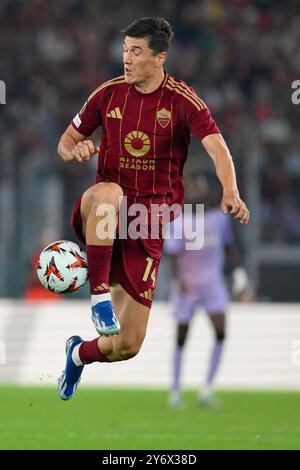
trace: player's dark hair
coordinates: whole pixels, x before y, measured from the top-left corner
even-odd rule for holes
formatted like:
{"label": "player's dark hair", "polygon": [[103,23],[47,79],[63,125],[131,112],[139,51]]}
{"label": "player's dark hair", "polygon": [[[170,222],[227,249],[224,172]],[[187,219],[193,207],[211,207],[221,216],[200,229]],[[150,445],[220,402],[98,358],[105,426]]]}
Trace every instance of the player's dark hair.
{"label": "player's dark hair", "polygon": [[131,23],[128,27],[124,28],[121,32],[125,35],[136,38],[147,38],[149,47],[153,52],[154,56],[155,55],[161,52],[166,52],[171,44],[172,39],[174,34],[170,25],[164,18],[158,17],[145,17]]}

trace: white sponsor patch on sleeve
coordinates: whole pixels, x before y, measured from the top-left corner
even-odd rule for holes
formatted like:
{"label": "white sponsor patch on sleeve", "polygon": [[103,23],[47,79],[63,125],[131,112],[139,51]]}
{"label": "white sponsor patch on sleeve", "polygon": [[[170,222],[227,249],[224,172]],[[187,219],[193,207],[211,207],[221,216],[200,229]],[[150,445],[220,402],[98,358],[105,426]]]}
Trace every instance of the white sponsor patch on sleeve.
{"label": "white sponsor patch on sleeve", "polygon": [[78,114],[74,117],[73,121],[74,125],[78,128],[81,124],[81,120],[79,116],[79,114]]}

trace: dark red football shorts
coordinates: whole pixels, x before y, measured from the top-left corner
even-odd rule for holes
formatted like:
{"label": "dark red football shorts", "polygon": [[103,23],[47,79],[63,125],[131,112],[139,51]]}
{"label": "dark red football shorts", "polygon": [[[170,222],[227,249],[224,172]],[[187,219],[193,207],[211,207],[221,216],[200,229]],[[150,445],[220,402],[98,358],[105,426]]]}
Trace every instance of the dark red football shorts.
{"label": "dark red football shorts", "polygon": [[[109,280],[110,284],[118,282],[133,299],[142,304],[150,308],[152,303],[160,260],[162,254],[163,242],[162,238],[148,239],[138,238],[136,241],[130,238],[124,239],[118,238],[118,229],[113,248],[113,254],[111,264]],[[85,244],[85,238],[82,229],[82,221],[80,211],[81,195],[77,200],[73,208],[71,220],[71,224],[74,231],[79,240]]]}

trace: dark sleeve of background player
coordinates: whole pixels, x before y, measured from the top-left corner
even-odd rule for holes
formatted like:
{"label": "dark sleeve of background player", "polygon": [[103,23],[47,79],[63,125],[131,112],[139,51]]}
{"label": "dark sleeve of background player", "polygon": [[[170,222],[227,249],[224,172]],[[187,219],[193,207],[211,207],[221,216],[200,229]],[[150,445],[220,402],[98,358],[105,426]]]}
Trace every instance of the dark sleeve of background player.
{"label": "dark sleeve of background player", "polygon": [[229,269],[232,270],[240,265],[240,257],[239,252],[237,248],[237,242],[235,238],[233,224],[231,219],[225,215],[220,213],[220,231],[227,259]]}

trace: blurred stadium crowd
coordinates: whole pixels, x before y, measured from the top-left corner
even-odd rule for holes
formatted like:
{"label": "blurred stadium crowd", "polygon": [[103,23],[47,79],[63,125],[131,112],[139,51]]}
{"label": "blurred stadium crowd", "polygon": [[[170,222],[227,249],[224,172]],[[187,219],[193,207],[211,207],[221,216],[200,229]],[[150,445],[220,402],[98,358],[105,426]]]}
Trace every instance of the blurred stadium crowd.
{"label": "blurred stadium crowd", "polygon": [[[69,225],[69,218],[73,202],[80,192],[93,181],[96,161],[84,167],[60,162],[56,152],[58,138],[91,92],[104,81],[122,73],[122,41],[119,30],[140,16],[165,16],[174,27],[175,37],[167,66],[169,72],[188,82],[208,104],[229,145],[235,160],[240,188],[252,211],[252,233],[260,243],[277,244],[295,244],[300,242],[300,138],[297,126],[300,115],[300,105],[294,105],[291,100],[291,83],[300,76],[300,9],[298,0],[281,1],[277,0],[166,0],[162,1],[78,0],[64,0],[57,2],[38,0],[2,0],[0,4],[0,77],[7,85],[7,104],[0,107],[0,228],[1,244],[0,295],[20,295],[24,286],[23,276],[25,262],[39,245],[42,230],[55,227],[59,238],[73,238]],[[203,156],[201,146],[193,143],[187,171],[211,171],[210,159]]]}

